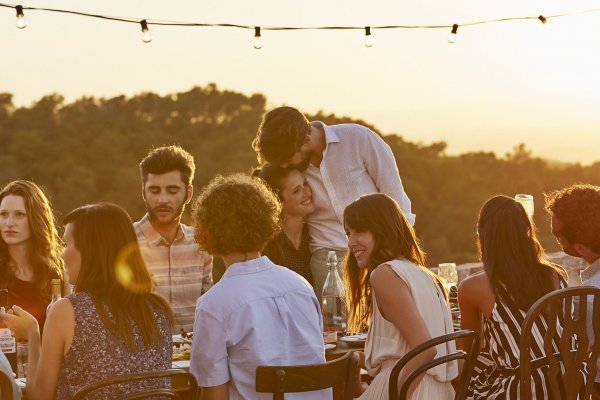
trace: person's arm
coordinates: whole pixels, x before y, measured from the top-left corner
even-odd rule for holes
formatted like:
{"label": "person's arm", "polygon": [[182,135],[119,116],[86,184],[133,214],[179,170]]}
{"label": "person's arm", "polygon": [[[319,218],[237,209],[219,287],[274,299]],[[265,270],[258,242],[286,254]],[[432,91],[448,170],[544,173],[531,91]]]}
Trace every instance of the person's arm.
{"label": "person's arm", "polygon": [[[478,333],[481,339],[483,334],[483,323],[482,306],[481,302],[487,297],[489,297],[489,293],[484,293],[489,287],[487,280],[487,276],[483,273],[479,273],[470,276],[463,280],[458,286],[458,301],[460,310],[461,322],[461,329],[472,330]],[[462,341],[462,348],[466,350],[470,349],[472,339],[466,339]],[[480,344],[483,346],[483,339]]]}
{"label": "person's arm", "polygon": [[[384,318],[390,322],[396,327],[411,349],[431,339],[427,326],[419,313],[407,283],[395,273],[389,265],[378,266],[371,274],[370,281],[380,311]],[[421,365],[433,359],[438,352],[434,347],[424,351],[407,363],[400,373],[398,380],[398,387],[400,388],[409,374]],[[417,378],[411,387],[416,388],[421,378]]]}
{"label": "person's arm", "polygon": [[212,387],[203,387],[201,390],[200,400],[228,400],[228,384],[226,383],[221,385]]}
{"label": "person's arm", "polygon": [[69,300],[63,299],[54,304],[46,320],[44,328],[45,332],[41,344],[38,324],[34,317],[18,306],[13,307],[13,314],[4,314],[2,318],[10,329],[19,337],[28,339],[27,398],[39,400],[50,400],[54,398],[56,391],[60,369],[64,355],[73,338],[74,322],[74,315],[72,306]]}
{"label": "person's arm", "polygon": [[415,215],[411,211],[411,202],[404,190],[395,159],[390,147],[385,143],[381,137],[365,127],[367,131],[366,140],[366,145],[361,147],[361,152],[368,172],[379,191],[388,195],[394,199],[399,205],[405,217],[410,224],[414,226],[415,220]]}

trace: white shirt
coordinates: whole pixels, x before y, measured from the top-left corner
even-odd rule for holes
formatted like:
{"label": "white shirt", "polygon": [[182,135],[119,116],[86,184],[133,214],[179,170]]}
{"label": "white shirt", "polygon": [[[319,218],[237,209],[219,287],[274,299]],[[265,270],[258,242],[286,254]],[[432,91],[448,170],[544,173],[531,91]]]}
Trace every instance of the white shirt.
{"label": "white shirt", "polygon": [[[229,399],[272,399],[272,394],[255,392],[255,369],[261,365],[299,365],[325,363],[320,308],[312,288],[304,278],[289,269],[275,265],[266,256],[258,258],[230,265],[219,282],[198,300],[191,353],[190,371],[196,378],[200,387],[214,387],[228,382]],[[315,392],[285,394],[288,400],[331,399],[331,389]]]}
{"label": "white shirt", "polygon": [[343,124],[328,126],[319,121],[310,124],[319,124],[324,129],[326,144],[322,161],[319,168],[309,164],[305,174],[313,192],[313,199],[317,209],[307,219],[311,236],[311,252],[320,248],[345,249],[347,245],[343,224],[343,212],[345,207],[362,195],[378,192],[384,193],[396,200],[410,225],[414,225],[415,216],[411,211],[411,203],[403,188],[396,162],[390,147],[376,134],[366,127],[356,124]]}
{"label": "white shirt", "polygon": [[[580,274],[583,286],[592,286],[600,288],[600,258],[583,270]],[[593,310],[593,297],[588,296],[587,315],[587,324],[588,336],[590,343],[594,345],[595,341],[592,323],[592,317],[593,313],[598,313],[600,310]],[[597,362],[597,372],[595,380],[596,382],[600,382],[600,357]]]}

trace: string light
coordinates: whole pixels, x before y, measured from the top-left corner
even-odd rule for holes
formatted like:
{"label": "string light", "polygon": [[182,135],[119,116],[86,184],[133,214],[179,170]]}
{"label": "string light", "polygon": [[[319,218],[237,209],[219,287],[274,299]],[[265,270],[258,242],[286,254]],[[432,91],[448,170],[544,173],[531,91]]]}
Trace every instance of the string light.
{"label": "string light", "polygon": [[[139,18],[110,16],[83,12],[71,10],[24,6],[4,3],[0,3],[0,8],[11,8],[17,10],[17,27],[21,29],[26,27],[23,10],[33,10],[75,15],[113,21],[128,23],[142,24],[143,42],[151,42],[152,37],[148,29],[148,24],[164,26],[193,27],[222,27],[255,30],[255,36],[254,47],[258,49],[262,48],[261,27],[250,25],[243,25],[227,23],[210,23],[182,22],[158,20],[152,20],[148,23],[144,18],[141,22]],[[369,27],[359,26],[274,26],[262,27],[262,30],[284,31],[295,30],[365,30],[365,46],[371,47],[373,43],[370,29],[443,29],[451,28],[449,43],[455,43],[457,35],[458,24],[439,24],[435,25],[396,25],[374,26]],[[460,23],[460,26],[472,26],[513,21],[538,20],[546,25],[548,19],[600,12],[600,8],[549,15],[510,17],[477,21]]]}
{"label": "string light", "polygon": [[364,43],[365,47],[369,48],[373,46],[373,39],[371,33],[371,28],[369,27],[365,27],[365,39]]}
{"label": "string light", "polygon": [[457,35],[457,31],[459,26],[458,24],[454,24],[452,27],[452,28],[448,41],[450,44],[454,44],[456,41]]}
{"label": "string light", "polygon": [[263,43],[261,35],[261,27],[255,27],[255,37],[253,45],[254,48],[258,50],[262,48],[263,47]]}
{"label": "string light", "polygon": [[16,20],[16,24],[17,28],[22,29],[24,29],[27,25],[27,23],[25,19],[22,5],[17,5],[16,7],[15,5],[17,19]]}
{"label": "string light", "polygon": [[148,23],[147,23],[146,19],[144,19],[140,21],[140,22],[142,34],[142,41],[145,43],[149,43],[151,42],[153,38],[148,27]]}

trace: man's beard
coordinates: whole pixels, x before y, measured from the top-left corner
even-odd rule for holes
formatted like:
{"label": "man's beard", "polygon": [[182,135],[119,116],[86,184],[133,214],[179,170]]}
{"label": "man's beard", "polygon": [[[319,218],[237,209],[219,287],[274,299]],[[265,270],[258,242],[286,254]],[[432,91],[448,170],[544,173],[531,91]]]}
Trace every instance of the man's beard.
{"label": "man's beard", "polygon": [[147,212],[151,221],[163,223],[157,215],[157,212],[161,210],[170,211],[173,218],[166,222],[167,224],[180,219],[182,215],[186,204],[185,199],[178,207],[174,208],[170,206],[161,206],[153,208],[146,202],[145,204]]}

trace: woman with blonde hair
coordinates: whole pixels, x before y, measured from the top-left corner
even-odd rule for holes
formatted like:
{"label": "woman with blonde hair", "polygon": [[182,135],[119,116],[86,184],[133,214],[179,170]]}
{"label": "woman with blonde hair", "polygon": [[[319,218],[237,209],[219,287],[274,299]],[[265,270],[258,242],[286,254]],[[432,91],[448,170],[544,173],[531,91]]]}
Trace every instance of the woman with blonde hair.
{"label": "woman with blonde hair", "polygon": [[[374,379],[360,399],[387,399],[390,372],[397,361],[409,351],[429,339],[453,332],[451,317],[443,286],[437,277],[425,267],[425,256],[419,245],[413,229],[407,221],[397,203],[390,196],[380,193],[362,196],[344,209],[344,224],[348,238],[349,252],[345,260],[344,271],[348,311],[348,327],[350,332],[361,332],[368,327],[364,358],[360,361]],[[411,386],[409,397],[414,400],[436,399],[441,400],[455,398],[451,382],[457,375],[456,361],[431,368]],[[402,386],[409,372],[436,356],[442,356],[455,350],[454,343],[447,343],[425,351],[408,363],[399,376],[398,387]]]}
{"label": "woman with blonde hair", "polygon": [[[96,381],[116,375],[167,369],[171,366],[172,345],[171,330],[173,319],[170,308],[165,299],[153,292],[154,284],[142,258],[130,217],[123,209],[113,204],[96,204],[77,208],[65,217],[64,250],[62,255],[67,269],[70,283],[75,285],[75,292],[54,304],[50,310],[42,341],[36,319],[20,307],[14,306],[10,312],[0,315],[0,319],[19,337],[29,339],[29,354],[27,376],[27,397],[35,399],[70,399],[81,388]],[[97,391],[92,398],[102,399],[118,397],[145,386],[154,386],[147,383],[131,383]]]}
{"label": "woman with blonde hair", "polygon": [[63,280],[63,265],[60,255],[62,248],[49,201],[43,192],[35,183],[23,180],[8,183],[0,192],[0,288],[8,289],[8,305],[17,305],[26,310],[36,318],[41,329],[43,329],[47,307],[51,300],[51,280],[55,278]]}

